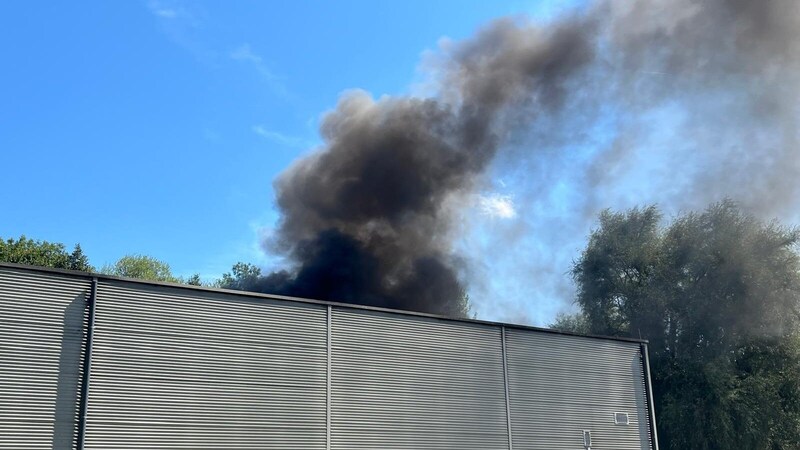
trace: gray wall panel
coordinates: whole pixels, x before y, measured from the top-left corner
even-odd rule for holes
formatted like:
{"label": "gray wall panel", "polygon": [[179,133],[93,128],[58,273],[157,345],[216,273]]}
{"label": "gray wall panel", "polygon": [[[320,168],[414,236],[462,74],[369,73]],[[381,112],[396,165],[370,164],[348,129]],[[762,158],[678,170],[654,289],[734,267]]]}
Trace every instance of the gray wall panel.
{"label": "gray wall panel", "polygon": [[[592,450],[641,450],[650,448],[640,351],[639,344],[624,342],[532,332],[527,330],[508,329],[506,333],[513,446],[515,450],[570,450],[583,448],[582,430],[592,431]],[[629,413],[630,425],[615,425],[614,412]]]}
{"label": "gray wall panel", "polygon": [[340,450],[355,449],[414,449],[491,450],[508,448],[500,333],[497,327],[373,312],[344,309],[333,307],[332,334],[331,448]]}
{"label": "gray wall panel", "polygon": [[76,447],[78,403],[81,382],[86,298],[90,288],[89,280],[0,267],[0,449],[26,449],[71,450]]}
{"label": "gray wall panel", "polygon": [[92,374],[87,427],[87,449],[317,449],[325,449],[327,328],[327,312],[324,306],[284,302],[164,287],[142,286],[121,282],[103,282],[98,286]]}

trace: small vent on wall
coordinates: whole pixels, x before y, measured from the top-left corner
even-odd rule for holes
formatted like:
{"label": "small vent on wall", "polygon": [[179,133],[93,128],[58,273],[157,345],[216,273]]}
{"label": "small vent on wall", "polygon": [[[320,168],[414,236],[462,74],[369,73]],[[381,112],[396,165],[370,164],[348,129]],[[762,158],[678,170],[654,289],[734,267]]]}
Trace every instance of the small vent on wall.
{"label": "small vent on wall", "polygon": [[628,425],[629,423],[629,417],[628,413],[624,413],[616,412],[618,413],[614,413],[614,421],[616,425]]}

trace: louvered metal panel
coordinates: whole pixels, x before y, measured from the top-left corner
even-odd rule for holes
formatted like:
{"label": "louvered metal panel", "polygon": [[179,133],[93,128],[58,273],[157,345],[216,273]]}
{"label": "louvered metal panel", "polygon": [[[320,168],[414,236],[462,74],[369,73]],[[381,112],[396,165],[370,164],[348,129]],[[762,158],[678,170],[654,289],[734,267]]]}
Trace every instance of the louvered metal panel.
{"label": "louvered metal panel", "polygon": [[141,285],[110,280],[98,285],[91,383],[88,410],[86,448],[99,450],[122,449],[325,449],[326,416],[327,311],[325,306],[278,301],[167,287]]}
{"label": "louvered metal panel", "polygon": [[[645,382],[639,343],[562,335],[524,328],[436,318],[127,281],[101,277],[97,300],[86,440],[86,449],[382,449],[481,450],[508,449],[512,437],[514,449],[583,449],[584,429],[591,432],[593,450],[638,450],[651,448]],[[86,326],[86,304],[92,276],[0,266],[0,449],[73,450],[76,444]],[[629,425],[614,424],[614,413],[628,413]]]}
{"label": "louvered metal panel", "polygon": [[79,396],[81,383],[86,299],[90,288],[90,280],[0,267],[0,449],[20,450],[24,449],[71,450],[75,448]]}
{"label": "louvered metal panel", "polygon": [[[593,450],[641,450],[650,448],[644,381],[639,344],[618,341],[509,329],[506,333],[506,340],[513,450],[571,450],[584,448],[583,430],[590,430]],[[629,425],[615,425],[614,416],[616,412],[629,414]]]}
{"label": "louvered metal panel", "polygon": [[349,309],[334,307],[332,316],[331,427],[331,448],[335,450],[376,449],[386,450],[403,449],[493,450],[508,449],[508,441],[500,328],[476,324]]}

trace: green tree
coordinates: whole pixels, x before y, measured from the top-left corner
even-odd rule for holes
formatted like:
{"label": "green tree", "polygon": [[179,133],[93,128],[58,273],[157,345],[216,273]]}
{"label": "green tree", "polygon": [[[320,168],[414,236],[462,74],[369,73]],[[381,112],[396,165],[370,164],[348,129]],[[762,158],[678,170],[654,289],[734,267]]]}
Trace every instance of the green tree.
{"label": "green tree", "polygon": [[112,265],[106,265],[101,269],[101,273],[117,276],[141,279],[145,280],[181,283],[183,280],[173,275],[169,264],[150,256],[138,254],[125,255]]}
{"label": "green tree", "polygon": [[185,280],[184,279],[185,284],[191,285],[194,286],[203,286],[203,283],[201,279],[199,274],[194,274]]}
{"label": "green tree", "polygon": [[662,449],[748,449],[761,450],[796,449],[800,440],[800,342],[797,337],[798,309],[800,298],[800,259],[797,252],[800,231],[774,223],[764,223],[742,212],[732,201],[711,205],[705,212],[685,214],[662,226],[662,216],[654,206],[620,213],[602,212],[599,227],[591,235],[586,248],[571,271],[578,288],[577,300],[592,333],[648,338]]}
{"label": "green tree", "polygon": [[71,270],[89,271],[93,271],[95,270],[89,263],[88,257],[84,254],[80,245],[81,244],[76,244],[73,250],[69,255],[68,261],[68,265]]}
{"label": "green tree", "polygon": [[45,241],[28,239],[24,235],[17,239],[12,238],[5,240],[0,239],[0,261],[46,267],[84,271],[95,271],[78,243],[70,254],[66,249],[64,244]]}
{"label": "green tree", "polygon": [[582,312],[569,314],[563,313],[559,313],[553,322],[548,325],[550,328],[567,332],[585,334],[590,334],[591,332],[587,318]]}
{"label": "green tree", "polygon": [[257,266],[253,264],[241,262],[237,262],[232,268],[231,272],[224,273],[221,278],[215,283],[217,287],[228,289],[243,290],[250,290],[257,285],[261,277],[261,269]]}

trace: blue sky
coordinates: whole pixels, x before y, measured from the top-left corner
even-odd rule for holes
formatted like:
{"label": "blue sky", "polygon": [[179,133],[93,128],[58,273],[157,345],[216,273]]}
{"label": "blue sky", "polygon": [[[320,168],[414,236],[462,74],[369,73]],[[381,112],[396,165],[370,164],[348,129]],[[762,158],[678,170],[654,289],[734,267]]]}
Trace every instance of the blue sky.
{"label": "blue sky", "polygon": [[[442,37],[462,39],[493,18],[514,13],[546,18],[565,2],[497,1],[178,2],[165,0],[148,2],[7,2],[0,6],[0,47],[5,63],[0,75],[0,148],[3,168],[0,180],[0,236],[6,238],[20,235],[72,245],[79,242],[97,267],[130,253],[144,253],[167,261],[178,275],[200,274],[207,279],[216,277],[240,260],[268,266],[275,262],[259,248],[260,237],[276,220],[271,182],[279,172],[318,143],[317,125],[321,114],[332,108],[343,91],[356,87],[376,95],[409,93],[417,79],[421,54],[435,48]],[[479,304],[476,313],[482,318],[544,323],[565,305],[551,296],[564,290],[566,264],[581,244],[577,240],[551,268],[550,285],[532,301],[525,271],[538,269],[523,264],[520,273],[503,269],[509,280],[497,277],[475,289],[478,295],[504,295],[520,308],[519,314],[496,313],[487,301]],[[472,238],[459,246],[465,251],[480,254],[492,247],[492,233],[513,233],[514,223],[497,225],[493,218],[468,229]],[[497,176],[495,199],[512,198],[515,193]],[[555,187],[545,209],[562,203],[569,192]],[[538,240],[524,243],[527,252],[548,252]],[[504,268],[517,267],[514,257],[508,257]]]}

